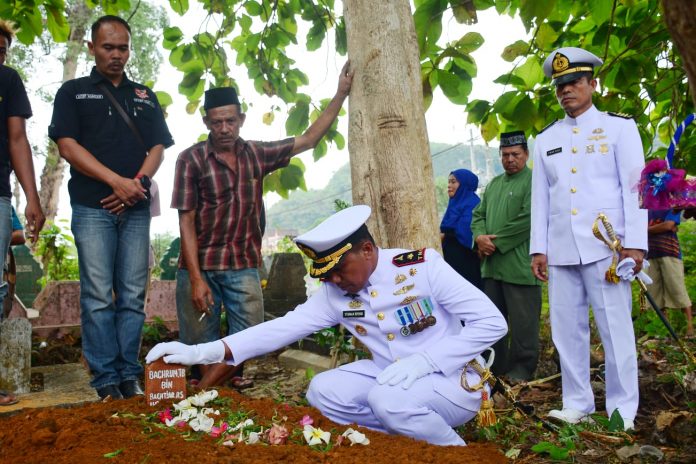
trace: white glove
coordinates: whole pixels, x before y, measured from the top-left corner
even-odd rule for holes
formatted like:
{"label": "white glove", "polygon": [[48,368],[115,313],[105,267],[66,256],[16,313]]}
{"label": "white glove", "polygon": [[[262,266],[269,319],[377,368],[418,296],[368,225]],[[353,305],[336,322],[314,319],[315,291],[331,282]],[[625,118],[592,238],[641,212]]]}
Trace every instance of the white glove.
{"label": "white glove", "polygon": [[417,353],[395,362],[388,366],[378,375],[376,379],[379,384],[383,384],[388,383],[393,386],[403,382],[402,387],[404,389],[410,388],[416,380],[428,374],[435,372],[436,369],[425,354]]}
{"label": "white glove", "polygon": [[188,345],[178,342],[173,342],[159,343],[149,351],[146,357],[146,362],[150,363],[162,357],[167,364],[181,364],[185,365],[204,364],[210,364],[223,362],[225,353],[225,343],[218,339],[217,341],[195,345]]}
{"label": "white glove", "polygon": [[616,271],[617,276],[624,280],[634,281],[635,277],[639,279],[647,285],[649,285],[653,283],[652,279],[643,271],[648,269],[650,265],[647,259],[643,260],[643,266],[641,271],[636,275],[634,275],[633,268],[636,264],[635,260],[631,258],[625,258],[618,263]]}

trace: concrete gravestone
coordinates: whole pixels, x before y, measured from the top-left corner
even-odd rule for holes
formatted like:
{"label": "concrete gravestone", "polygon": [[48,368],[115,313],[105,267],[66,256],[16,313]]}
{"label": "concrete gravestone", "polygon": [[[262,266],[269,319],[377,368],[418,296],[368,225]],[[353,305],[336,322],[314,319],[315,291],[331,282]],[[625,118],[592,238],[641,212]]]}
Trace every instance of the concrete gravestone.
{"label": "concrete gravestone", "polygon": [[40,264],[35,260],[29,248],[25,245],[13,246],[13,252],[15,257],[16,269],[16,284],[15,293],[26,307],[33,307],[34,300],[41,290],[41,286],[39,280],[43,275]]}
{"label": "concrete gravestone", "polygon": [[146,366],[145,375],[145,398],[148,406],[156,406],[159,402],[164,401],[178,402],[186,398],[186,371],[184,366],[179,364],[166,364],[163,359],[160,359]]}
{"label": "concrete gravestone", "polygon": [[298,253],[277,253],[273,255],[273,260],[270,269],[267,285],[263,292],[264,304],[264,309],[266,313],[275,317],[281,317],[298,305],[306,301],[307,297],[306,288],[304,278],[306,270],[302,256]]}
{"label": "concrete gravestone", "polygon": [[180,252],[180,240],[178,237],[173,240],[162,258],[159,265],[162,270],[160,280],[175,280],[178,266],[178,260]]}

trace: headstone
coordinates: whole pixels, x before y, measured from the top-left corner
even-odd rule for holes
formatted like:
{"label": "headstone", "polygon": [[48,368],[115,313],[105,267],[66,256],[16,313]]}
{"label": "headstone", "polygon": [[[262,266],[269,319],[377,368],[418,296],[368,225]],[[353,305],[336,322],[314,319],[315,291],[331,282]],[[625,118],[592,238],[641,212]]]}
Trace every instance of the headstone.
{"label": "headstone", "polygon": [[31,362],[31,343],[32,327],[27,318],[14,318],[0,322],[0,389],[20,394],[30,392]]}
{"label": "headstone", "polygon": [[306,292],[304,276],[307,272],[302,257],[299,253],[275,253],[273,258],[266,287],[263,292],[264,300],[264,311],[274,317],[281,317],[298,305],[306,301]]}
{"label": "headstone", "polygon": [[176,237],[171,243],[160,262],[159,265],[162,270],[160,277],[160,280],[175,280],[178,267],[178,260],[180,252],[180,238]]}
{"label": "headstone", "polygon": [[155,406],[162,401],[173,402],[178,402],[186,398],[186,371],[184,366],[179,364],[166,364],[162,358],[146,366],[145,373],[145,398],[148,406]]}
{"label": "headstone", "polygon": [[16,269],[16,282],[15,293],[26,307],[32,307],[35,298],[41,290],[39,279],[44,275],[40,265],[34,258],[29,248],[25,245],[13,246],[13,252],[15,257]]}

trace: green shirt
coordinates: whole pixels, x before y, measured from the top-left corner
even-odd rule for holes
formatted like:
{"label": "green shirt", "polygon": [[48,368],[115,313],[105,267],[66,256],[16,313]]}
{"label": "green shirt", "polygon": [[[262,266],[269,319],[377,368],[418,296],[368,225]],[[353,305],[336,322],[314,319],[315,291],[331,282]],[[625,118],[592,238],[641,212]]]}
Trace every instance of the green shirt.
{"label": "green shirt", "polygon": [[496,249],[493,255],[483,258],[481,272],[482,278],[490,278],[510,283],[524,285],[541,285],[531,272],[530,241],[531,186],[532,172],[526,165],[523,170],[513,175],[503,174],[492,179],[486,188],[480,204],[475,208],[471,227],[474,239],[480,235],[498,235],[493,241]]}

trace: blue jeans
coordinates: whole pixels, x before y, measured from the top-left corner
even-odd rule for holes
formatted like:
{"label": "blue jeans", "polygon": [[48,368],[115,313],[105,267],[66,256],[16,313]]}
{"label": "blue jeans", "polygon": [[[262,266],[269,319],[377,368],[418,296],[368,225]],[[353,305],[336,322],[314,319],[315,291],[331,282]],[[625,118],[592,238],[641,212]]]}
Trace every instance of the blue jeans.
{"label": "blue jeans", "polygon": [[254,268],[237,270],[207,271],[202,272],[213,294],[214,306],[211,310],[211,314],[199,322],[200,314],[192,305],[189,275],[188,271],[180,268],[177,273],[176,303],[179,326],[179,337],[182,343],[195,344],[213,341],[220,339],[220,324],[222,308],[225,308],[228,327],[228,335],[233,334],[264,321],[263,300],[258,271]]}
{"label": "blue jeans", "polygon": [[105,210],[72,204],[72,229],[78,253],[80,277],[80,294],[83,354],[93,375],[91,385],[95,388],[118,384],[124,381],[138,379],[144,370],[138,361],[142,330],[145,318],[144,303],[148,272],[150,212],[148,208],[128,209],[118,216]]}
{"label": "blue jeans", "polygon": [[[12,233],[12,226],[11,213],[12,209],[11,205],[11,201],[9,197],[0,197],[0,273],[4,270]],[[2,311],[4,300],[8,293],[9,289],[8,283],[4,281],[4,279],[0,277],[0,321],[3,317],[3,311]]]}

